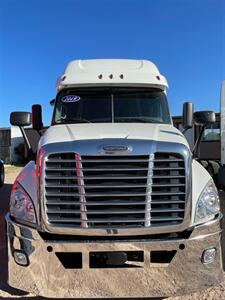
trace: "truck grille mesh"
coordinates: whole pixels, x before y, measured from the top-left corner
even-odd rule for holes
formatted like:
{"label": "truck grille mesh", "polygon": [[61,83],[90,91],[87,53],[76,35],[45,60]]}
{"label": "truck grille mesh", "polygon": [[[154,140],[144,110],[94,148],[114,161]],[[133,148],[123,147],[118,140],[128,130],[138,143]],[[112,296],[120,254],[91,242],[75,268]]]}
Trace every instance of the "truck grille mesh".
{"label": "truck grille mesh", "polygon": [[89,228],[120,228],[127,227],[136,228],[143,227],[177,225],[183,222],[185,206],[185,172],[184,159],[179,154],[157,153],[149,155],[133,156],[129,155],[125,156],[112,156],[108,155],[94,156],[80,156],[74,153],[60,153],[58,154],[52,154],[47,157],[45,164],[45,204],[48,222],[53,225],[58,225]]}

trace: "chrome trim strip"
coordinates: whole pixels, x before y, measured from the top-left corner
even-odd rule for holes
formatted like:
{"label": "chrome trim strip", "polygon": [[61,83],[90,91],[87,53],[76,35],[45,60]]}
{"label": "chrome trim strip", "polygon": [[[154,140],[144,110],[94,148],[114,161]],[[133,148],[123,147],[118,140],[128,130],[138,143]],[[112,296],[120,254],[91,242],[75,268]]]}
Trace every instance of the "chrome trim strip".
{"label": "chrome trim strip", "polygon": [[152,196],[151,198],[152,192],[152,182],[153,171],[154,161],[153,163],[154,158],[154,154],[151,153],[149,157],[148,172],[147,182],[146,197],[146,202],[145,211],[146,209],[145,218],[145,227],[147,228],[151,226],[151,206]]}
{"label": "chrome trim strip", "polygon": [[78,189],[79,193],[78,196],[80,200],[80,215],[81,227],[86,228],[88,227],[87,218],[86,210],[87,212],[86,203],[86,195],[84,185],[83,173],[82,166],[82,162],[80,162],[81,158],[80,157],[78,154],[75,154],[75,157],[79,162],[76,162],[76,168],[77,174],[78,180],[77,178],[78,184]]}

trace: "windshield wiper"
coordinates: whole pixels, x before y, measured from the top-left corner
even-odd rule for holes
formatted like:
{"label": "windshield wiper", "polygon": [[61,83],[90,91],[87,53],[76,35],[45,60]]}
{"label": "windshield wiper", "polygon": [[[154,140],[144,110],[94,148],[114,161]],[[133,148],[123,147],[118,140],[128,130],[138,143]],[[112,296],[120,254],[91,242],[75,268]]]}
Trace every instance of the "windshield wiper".
{"label": "windshield wiper", "polygon": [[62,118],[56,121],[57,123],[60,122],[65,124],[68,123],[92,123],[92,122],[86,119],[82,118],[78,118],[66,119]]}
{"label": "windshield wiper", "polygon": [[132,122],[132,121],[136,122],[149,123],[162,123],[158,121],[150,118],[144,117],[122,117],[120,118],[115,118],[115,120],[113,121],[118,122]]}

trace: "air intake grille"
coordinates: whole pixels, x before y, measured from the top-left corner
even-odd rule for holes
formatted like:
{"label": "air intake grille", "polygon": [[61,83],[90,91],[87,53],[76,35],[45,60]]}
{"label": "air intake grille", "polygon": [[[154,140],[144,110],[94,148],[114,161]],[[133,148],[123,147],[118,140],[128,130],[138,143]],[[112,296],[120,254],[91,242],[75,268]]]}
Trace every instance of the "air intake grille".
{"label": "air intake grille", "polygon": [[185,204],[186,193],[185,178],[186,180],[185,172],[185,168],[184,161],[183,157],[177,154],[160,153],[156,153],[154,161],[153,173],[151,205],[151,225],[166,225],[178,224],[182,223],[184,218]]}
{"label": "air intake grille", "polygon": [[182,223],[184,217],[185,199],[185,175],[184,162],[182,157],[176,154],[168,154],[158,153],[149,155],[134,156],[130,155],[124,156],[112,156],[108,155],[94,156],[80,156],[74,153],[49,154],[45,164],[45,199],[47,218],[48,222],[53,225],[58,225],[89,228],[122,228],[126,227],[137,228],[155,226],[178,224]]}

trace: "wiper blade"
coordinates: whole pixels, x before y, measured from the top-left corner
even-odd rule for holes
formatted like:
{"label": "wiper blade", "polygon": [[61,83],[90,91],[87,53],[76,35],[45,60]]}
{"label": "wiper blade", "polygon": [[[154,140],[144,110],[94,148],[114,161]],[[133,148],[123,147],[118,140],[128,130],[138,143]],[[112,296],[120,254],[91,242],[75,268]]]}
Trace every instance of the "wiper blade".
{"label": "wiper blade", "polygon": [[158,121],[150,118],[140,117],[123,117],[121,118],[115,118],[115,120],[113,121],[118,122],[132,122],[132,121],[136,122],[151,123],[161,123]]}
{"label": "wiper blade", "polygon": [[92,122],[86,119],[82,118],[65,119],[64,119],[62,119],[64,118],[60,119],[56,121],[57,123],[60,122],[65,124],[70,123],[92,123]]}
{"label": "wiper blade", "polygon": [[69,119],[69,121],[76,122],[88,123],[92,123],[92,122],[86,119],[82,118],[71,118],[73,119]]}

